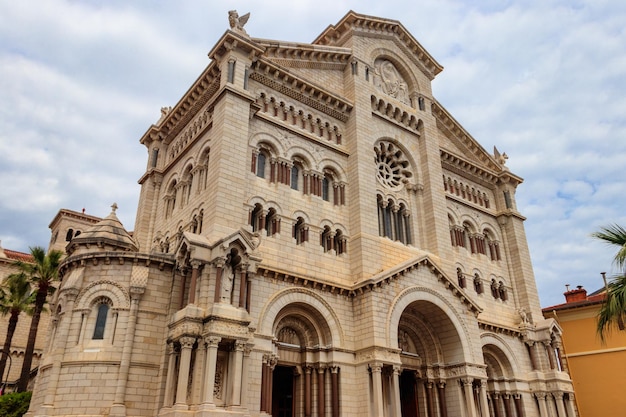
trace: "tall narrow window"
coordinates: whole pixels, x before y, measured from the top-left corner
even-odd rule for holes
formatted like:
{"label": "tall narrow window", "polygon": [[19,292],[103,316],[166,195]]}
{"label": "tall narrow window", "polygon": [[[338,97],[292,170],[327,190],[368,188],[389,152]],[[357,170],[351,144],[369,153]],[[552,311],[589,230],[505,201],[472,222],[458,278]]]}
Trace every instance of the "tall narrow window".
{"label": "tall narrow window", "polygon": [[322,196],[323,200],[328,201],[329,201],[329,199],[330,191],[329,193],[330,183],[329,178],[325,175],[322,181]]}
{"label": "tall narrow window", "polygon": [[325,226],[323,231],[320,237],[320,243],[322,247],[323,245],[324,251],[325,252],[326,252],[330,251],[333,247],[333,240],[332,233],[330,227],[326,226]]}
{"label": "tall narrow window", "polygon": [[299,187],[298,181],[299,175],[299,170],[297,166],[293,165],[291,168],[291,188],[298,191]]}
{"label": "tall narrow window", "polygon": [[256,204],[254,208],[250,213],[250,224],[252,227],[252,231],[255,232],[260,230],[264,228],[264,224],[263,209],[260,204]]}
{"label": "tall narrow window", "polygon": [[101,340],[104,338],[104,334],[109,308],[108,304],[102,303],[98,307],[96,322],[92,339],[97,340]]}
{"label": "tall narrow window", "polygon": [[260,152],[257,156],[256,165],[256,175],[261,178],[265,178],[265,172],[266,158],[265,154],[261,153]]}
{"label": "tall narrow window", "polygon": [[299,217],[293,228],[293,236],[296,240],[296,244],[301,244],[304,242],[308,241],[308,229],[303,218]]}

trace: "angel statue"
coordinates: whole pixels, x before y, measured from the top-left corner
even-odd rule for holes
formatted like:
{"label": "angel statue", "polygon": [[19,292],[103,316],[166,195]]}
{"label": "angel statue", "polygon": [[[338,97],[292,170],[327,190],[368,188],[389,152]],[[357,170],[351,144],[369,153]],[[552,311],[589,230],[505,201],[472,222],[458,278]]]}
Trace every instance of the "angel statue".
{"label": "angel statue", "polygon": [[247,34],[243,27],[247,22],[250,16],[250,13],[246,13],[246,14],[240,17],[235,9],[228,12],[229,16],[229,22],[231,29]]}

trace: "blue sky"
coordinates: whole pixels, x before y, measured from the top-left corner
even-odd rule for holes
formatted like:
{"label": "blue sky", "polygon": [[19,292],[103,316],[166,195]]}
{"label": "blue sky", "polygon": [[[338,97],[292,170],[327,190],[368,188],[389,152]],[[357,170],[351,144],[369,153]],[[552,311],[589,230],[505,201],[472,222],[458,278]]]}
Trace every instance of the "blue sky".
{"label": "blue sky", "polygon": [[0,239],[4,248],[25,251],[32,245],[48,246],[48,224],[61,207],[106,217],[114,200],[119,205],[118,215],[128,230],[133,228],[139,190],[138,182],[148,158],[138,138],[159,118],[161,106],[174,105],[208,63],[207,53],[228,26],[227,11],[252,12],[246,29],[252,37],[309,42],[349,11],[399,20],[445,69],[432,83],[435,96],[487,151],[495,145],[509,156],[508,168],[525,179],[516,195],[519,211],[527,217],[526,230],[542,305],[562,303],[565,284],[582,285],[591,291],[602,286],[600,272],[617,273],[611,262],[615,250],[589,238],[591,232],[611,223],[626,225],[626,29],[626,1],[491,1],[471,2],[439,0],[401,1],[225,1],[18,1],[0,0]]}

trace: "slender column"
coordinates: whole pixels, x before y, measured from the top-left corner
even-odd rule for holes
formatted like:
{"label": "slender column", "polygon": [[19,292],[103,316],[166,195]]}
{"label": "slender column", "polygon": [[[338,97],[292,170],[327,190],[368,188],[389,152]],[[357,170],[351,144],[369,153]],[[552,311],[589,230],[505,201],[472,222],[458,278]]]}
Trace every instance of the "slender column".
{"label": "slender column", "polygon": [[333,366],[331,369],[331,395],[332,413],[332,417],[339,417],[339,367]]}
{"label": "slender column", "polygon": [[176,354],[173,343],[168,344],[168,369],[165,389],[164,398],[164,407],[171,407],[173,400],[173,388],[175,375],[175,366]]}
{"label": "slender column", "polygon": [[550,366],[550,369],[556,369],[556,361],[554,349],[552,348],[551,343],[550,341],[545,341],[543,342],[547,354]]}
{"label": "slender column", "polygon": [[497,391],[492,394],[492,404],[494,412],[495,417],[501,417],[502,413],[501,412],[500,395]]}
{"label": "slender column", "polygon": [[85,310],[81,312],[81,327],[78,339],[76,342],[78,346],[78,344],[82,344],[82,340],[84,337],[86,329],[87,317],[89,313],[89,310]]}
{"label": "slender column", "polygon": [[535,395],[538,401],[539,408],[540,412],[540,417],[549,417],[547,405],[546,400],[547,394],[544,392],[535,392]]}
{"label": "slender column", "polygon": [[382,365],[379,363],[375,363],[370,366],[372,377],[373,388],[372,392],[373,392],[374,417],[384,417],[382,390]]}
{"label": "slender column", "polygon": [[249,368],[250,356],[253,344],[246,344],[243,353],[242,383],[243,388],[241,392],[241,405],[247,408],[248,406],[248,382]]}
{"label": "slender column", "polygon": [[506,417],[513,417],[512,411],[511,408],[511,397],[509,393],[505,393],[503,396],[503,400],[504,404],[505,412]]}
{"label": "slender column", "polygon": [[566,413],[565,407],[564,404],[564,393],[562,392],[554,392],[553,395],[555,399],[557,410],[558,417],[568,417]]}
{"label": "slender column", "polygon": [[433,389],[434,383],[431,381],[427,381],[424,385],[426,390],[427,410],[427,414],[429,417],[434,416],[434,410],[433,393]]}
{"label": "slender column", "polygon": [[[517,415],[517,417],[525,417],[525,416],[521,394],[517,393],[518,394],[514,394],[514,402]],[[569,416],[574,417],[574,415]]]}
{"label": "slender column", "polygon": [[145,289],[142,287],[131,287],[130,292],[131,302],[127,327],[124,342],[120,366],[118,373],[116,390],[113,404],[110,410],[110,416],[126,416],[125,396],[130,366],[131,355],[133,348],[138,309],[140,299],[143,294]]}
{"label": "slender column", "polygon": [[487,397],[487,381],[485,380],[481,380],[480,383],[480,391],[481,417],[490,417],[489,413],[489,409]]}
{"label": "slender column", "polygon": [[312,368],[306,365],[305,369],[305,393],[304,391],[305,399],[305,417],[311,417],[311,376]]}
{"label": "slender column", "polygon": [[236,406],[240,406],[241,404],[242,379],[243,359],[243,352],[246,344],[244,341],[236,340],[234,346],[234,363],[231,369],[232,369],[233,375],[231,389],[231,405]]}
{"label": "slender column", "polygon": [[189,297],[188,304],[195,304],[196,298],[196,291],[197,281],[199,269],[201,262],[196,260],[192,260],[191,263],[192,269],[190,286],[189,291]]}
{"label": "slender column", "polygon": [[178,378],[178,383],[176,393],[176,402],[174,407],[184,410],[188,409],[187,400],[187,388],[189,379],[189,375],[191,358],[191,352],[195,341],[195,337],[180,337],[181,351]]}
{"label": "slender column", "polygon": [[269,355],[263,355],[262,364],[261,388],[260,411],[267,411],[267,387],[269,383],[268,378],[268,372],[269,366],[268,368]]}
{"label": "slender column", "polygon": [[568,399],[566,402],[566,406],[568,414],[568,417],[574,417],[577,415],[576,412],[576,408],[575,403],[574,394],[575,393],[572,392],[568,393]]}
{"label": "slender column", "polygon": [[[58,333],[55,341],[58,341],[60,346],[56,346],[56,343],[52,343],[51,352],[54,358],[50,374],[49,381],[44,400],[44,407],[52,406],[54,405],[63,356],[67,347],[67,337],[72,317],[72,312],[74,307],[74,303],[79,292],[78,289],[66,290],[66,304],[60,320],[58,323]],[[0,378],[3,376],[0,373]]]}
{"label": "slender column", "polygon": [[320,365],[317,369],[318,377],[318,417],[325,417],[326,404],[325,397],[325,372],[326,368]]}
{"label": "slender column", "polygon": [[216,303],[220,302],[221,296],[221,285],[223,269],[225,264],[225,259],[223,258],[218,258],[215,263],[216,267],[216,280],[215,287],[214,302]]}
{"label": "slender column", "polygon": [[241,264],[240,278],[239,299],[239,307],[243,309],[246,305],[247,293],[246,295],[247,285],[247,276],[248,264]]}
{"label": "slender column", "polygon": [[221,339],[220,337],[210,336],[204,339],[207,349],[204,373],[205,377],[202,398],[203,408],[214,408],[214,397],[215,379],[217,359],[218,346]]}
{"label": "slender column", "polygon": [[[267,408],[268,414],[272,414],[272,402],[273,380],[273,371],[277,363],[277,356],[271,355],[268,364],[268,383],[267,387],[268,399],[268,403]],[[310,396],[310,391],[309,394]]]}
{"label": "slender column", "polygon": [[538,360],[536,353],[535,348],[536,343],[531,341],[525,343],[529,346],[529,351],[532,368],[534,370],[540,370]]}
{"label": "slender column", "polygon": [[391,376],[392,380],[392,396],[393,406],[392,408],[393,416],[397,417],[401,417],[401,408],[400,389],[400,385],[399,381],[401,370],[400,366],[394,366],[393,371]]}
{"label": "slender column", "polygon": [[476,409],[475,405],[473,392],[472,388],[473,380],[472,378],[464,378],[461,380],[464,389],[466,400],[467,415],[470,417],[477,417],[476,413]]}
{"label": "slender column", "polygon": [[443,381],[439,381],[438,385],[438,394],[439,402],[440,416],[443,417],[447,417],[447,408],[445,390],[446,383]]}
{"label": "slender column", "polygon": [[198,339],[198,343],[194,365],[192,373],[192,387],[191,404],[198,405],[203,403],[203,399],[202,397],[205,383],[204,378],[207,365],[207,347],[205,341],[201,339]]}
{"label": "slender column", "polygon": [[186,276],[186,272],[181,272],[180,296],[179,299],[179,307],[177,308],[182,309],[184,306],[184,299],[186,288],[186,282],[187,278]]}

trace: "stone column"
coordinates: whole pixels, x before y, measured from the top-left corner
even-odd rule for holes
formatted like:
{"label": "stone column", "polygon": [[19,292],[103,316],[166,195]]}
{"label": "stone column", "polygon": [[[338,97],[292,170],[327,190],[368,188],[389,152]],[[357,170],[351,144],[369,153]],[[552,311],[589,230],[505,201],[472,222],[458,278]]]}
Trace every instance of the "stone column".
{"label": "stone column", "polygon": [[215,291],[214,296],[214,303],[219,303],[221,299],[221,288],[222,274],[225,263],[225,258],[219,258],[215,261],[216,271]]}
{"label": "stone column", "polygon": [[548,413],[548,410],[546,400],[547,394],[544,392],[535,392],[535,395],[538,401],[539,408],[540,412],[540,417],[550,417]]}
{"label": "stone column", "polygon": [[535,348],[536,343],[532,341],[527,341],[526,343],[529,347],[529,351],[532,368],[534,370],[540,370],[538,359]]}
{"label": "stone column", "polygon": [[243,388],[241,392],[241,405],[246,408],[248,408],[248,380],[249,368],[250,356],[253,344],[246,344],[243,353],[242,381],[242,386]]}
{"label": "stone column", "polygon": [[178,382],[176,392],[176,401],[174,405],[174,409],[184,410],[188,410],[187,397],[187,391],[191,359],[191,351],[196,340],[195,337],[181,337],[180,339],[181,349],[179,370],[178,377]]}
{"label": "stone column", "polygon": [[182,309],[184,306],[184,298],[186,290],[186,282],[187,278],[186,273],[185,271],[181,271],[180,275],[181,275],[180,293],[179,300],[179,305],[178,309]]}
{"label": "stone column", "polygon": [[318,381],[318,417],[325,417],[326,406],[325,393],[325,372],[326,368],[321,365],[317,367]]}
{"label": "stone column", "polygon": [[213,395],[214,395],[216,369],[218,346],[221,339],[220,337],[210,336],[204,338],[207,348],[204,373],[205,376],[202,397],[202,404],[201,409],[210,409],[215,408]]}
{"label": "stone column", "polygon": [[370,365],[373,387],[373,395],[374,417],[383,417],[384,415],[382,389],[382,364],[378,363],[375,363]]}
{"label": "stone column", "polygon": [[243,309],[246,305],[247,293],[247,278],[248,264],[241,264],[240,277],[239,300],[239,307]]}
{"label": "stone column", "polygon": [[504,415],[506,415],[506,417],[513,417],[513,414],[511,410],[511,395],[508,393],[504,393],[502,401],[504,401]]}
{"label": "stone column", "polygon": [[427,414],[429,417],[434,416],[434,410],[433,391],[434,383],[431,381],[427,381],[424,385],[426,390],[427,410]]}
{"label": "stone column", "polygon": [[306,366],[304,370],[305,372],[305,385],[304,390],[305,390],[304,394],[305,398],[304,397],[305,407],[305,417],[311,417],[311,384],[311,377],[312,369],[310,366]]}
{"label": "stone column", "polygon": [[550,369],[557,369],[556,362],[555,353],[550,341],[544,341],[543,343],[545,347],[549,361]]}
{"label": "stone column", "polygon": [[[525,414],[523,406],[522,398],[521,394],[517,393],[515,394],[514,395],[514,402],[517,415],[517,417],[525,417]],[[574,417],[573,415],[570,417]]]}
{"label": "stone column", "polygon": [[574,417],[577,415],[576,412],[576,408],[575,403],[574,394],[575,393],[572,392],[568,393],[568,399],[566,402],[566,406],[568,414],[568,417]]}
{"label": "stone column", "polygon": [[564,393],[562,392],[554,392],[553,395],[555,399],[557,410],[558,417],[568,417],[566,413],[565,407],[564,404]]}
{"label": "stone column", "polygon": [[201,262],[196,260],[192,260],[191,263],[192,269],[190,286],[189,291],[189,295],[188,304],[195,304],[196,300],[196,291],[199,269]]}
{"label": "stone column", "polygon": [[467,414],[470,417],[478,417],[476,414],[476,409],[472,387],[473,383],[473,378],[467,378],[461,379],[465,393]]}
{"label": "stone column", "polygon": [[171,407],[173,400],[173,388],[175,375],[175,366],[176,354],[173,343],[169,343],[168,348],[168,369],[165,389],[164,398],[164,407]]}
{"label": "stone column", "polygon": [[392,387],[392,415],[396,417],[401,417],[401,409],[400,386],[400,378],[401,368],[398,366],[394,366],[391,377]]}
{"label": "stone column", "polygon": [[44,400],[43,407],[52,407],[54,404],[60,373],[62,360],[68,344],[67,342],[69,329],[71,322],[75,300],[79,293],[79,289],[71,289],[64,291],[66,304],[60,320],[58,323],[58,330],[54,342],[58,341],[60,343],[52,343],[51,353],[53,357],[52,367],[50,371],[49,381]]}
{"label": "stone column", "polygon": [[127,326],[120,365],[118,373],[116,390],[113,404],[110,410],[109,416],[126,416],[125,396],[130,366],[131,354],[133,349],[138,310],[140,298],[143,294],[145,289],[142,287],[131,287],[130,292],[131,302]]}
{"label": "stone column", "polygon": [[495,417],[502,417],[501,403],[500,399],[500,395],[497,391],[492,394],[492,404],[494,412]]}
{"label": "stone column", "polygon": [[234,346],[234,363],[232,367],[232,376],[231,395],[231,399],[230,404],[233,406],[241,406],[242,377],[243,361],[243,352],[246,345],[246,341],[236,340]]}
{"label": "stone column", "polygon": [[437,385],[438,389],[439,406],[440,412],[440,416],[442,417],[446,417],[448,416],[447,412],[447,408],[445,390],[446,383],[443,381],[439,381]]}
{"label": "stone column", "polygon": [[331,397],[332,413],[332,417],[339,417],[339,367],[333,366],[331,369]]}
{"label": "stone column", "polygon": [[490,417],[489,413],[489,409],[487,397],[487,381],[485,380],[481,380],[480,383],[480,395],[481,413],[481,417]]}

